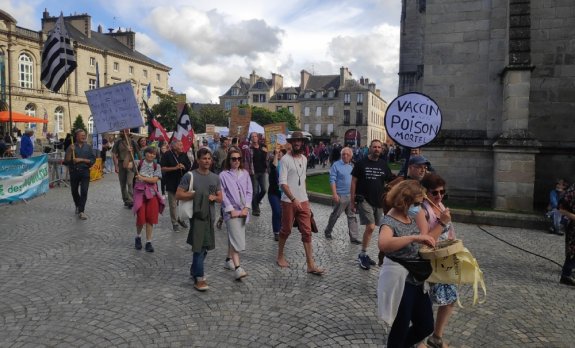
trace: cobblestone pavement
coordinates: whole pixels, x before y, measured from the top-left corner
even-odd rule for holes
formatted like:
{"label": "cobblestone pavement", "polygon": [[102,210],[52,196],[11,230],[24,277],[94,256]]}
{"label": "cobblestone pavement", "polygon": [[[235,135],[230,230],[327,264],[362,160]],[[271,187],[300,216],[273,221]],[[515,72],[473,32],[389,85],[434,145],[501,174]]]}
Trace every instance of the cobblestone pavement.
{"label": "cobblestone pavement", "polygon": [[[262,215],[252,219],[247,232],[247,250],[242,257],[242,263],[249,276],[240,282],[233,280],[233,273],[222,268],[227,246],[225,231],[217,231],[217,249],[210,252],[206,260],[206,272],[210,290],[202,294],[194,290],[189,275],[191,252],[185,241],[186,233],[172,233],[167,211],[162,217],[154,235],[155,254],[133,249],[134,218],[129,210],[123,208],[117,183],[113,175],[107,175],[104,179],[91,184],[87,207],[88,221],[80,221],[74,215],[73,203],[67,187],[56,188],[29,203],[0,207],[0,347],[223,347],[240,346],[261,347],[330,346],[354,347],[384,346],[388,328],[376,317],[376,289],[378,270],[364,271],[355,262],[360,247],[348,243],[343,215],[336,226],[333,240],[326,241],[321,232],[313,236],[313,251],[318,264],[328,270],[323,278],[307,274],[302,246],[297,232],[287,241],[286,252],[292,268],[281,270],[275,265],[276,245],[272,238],[270,211],[266,196],[262,205]],[[456,224],[457,232],[477,258],[485,275],[489,295],[485,304],[469,307],[470,289],[462,289],[464,309],[457,309],[445,334],[452,347],[571,347],[575,341],[575,289],[558,284],[560,267],[552,262],[518,250],[492,237],[475,225]],[[563,261],[563,238],[535,230],[524,230],[483,226],[485,230],[512,243],[540,254],[558,263]],[[320,229],[325,226],[331,209],[327,206],[311,204]],[[369,251],[373,258],[378,253],[373,239]]]}

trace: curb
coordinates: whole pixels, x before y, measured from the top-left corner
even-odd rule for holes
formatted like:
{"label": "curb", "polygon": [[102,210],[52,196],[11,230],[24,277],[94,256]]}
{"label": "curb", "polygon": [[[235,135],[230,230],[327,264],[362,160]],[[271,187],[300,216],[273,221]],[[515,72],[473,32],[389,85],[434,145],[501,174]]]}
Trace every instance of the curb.
{"label": "curb", "polygon": [[[465,209],[451,209],[452,217],[454,222],[458,222],[470,224],[483,225],[531,229],[541,229],[546,231],[548,227],[548,223],[542,214],[521,213],[490,211],[484,211]],[[332,204],[331,196],[326,194],[307,192],[310,202],[331,206]]]}

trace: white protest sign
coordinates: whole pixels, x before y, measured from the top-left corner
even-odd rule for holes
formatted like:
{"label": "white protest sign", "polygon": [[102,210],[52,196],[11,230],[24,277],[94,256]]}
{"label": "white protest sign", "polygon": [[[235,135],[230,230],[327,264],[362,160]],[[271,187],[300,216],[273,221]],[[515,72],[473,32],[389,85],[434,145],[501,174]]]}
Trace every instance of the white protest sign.
{"label": "white protest sign", "polygon": [[85,92],[94,121],[98,133],[117,131],[128,128],[137,128],[143,126],[144,123],[131,83],[128,81],[97,89],[90,90]]}
{"label": "white protest sign", "polygon": [[440,131],[442,123],[442,115],[438,106],[434,100],[424,94],[413,92],[396,97],[388,106],[385,116],[385,124],[388,135],[398,144],[411,148],[417,148],[425,145],[432,141]]}

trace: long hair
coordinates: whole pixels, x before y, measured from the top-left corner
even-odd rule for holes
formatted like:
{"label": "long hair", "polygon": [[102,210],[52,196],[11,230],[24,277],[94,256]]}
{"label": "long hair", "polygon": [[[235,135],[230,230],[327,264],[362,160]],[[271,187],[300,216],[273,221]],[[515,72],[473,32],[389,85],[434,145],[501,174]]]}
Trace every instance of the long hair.
{"label": "long hair", "polygon": [[386,204],[391,207],[406,212],[411,205],[415,202],[417,197],[424,197],[424,189],[421,185],[417,180],[405,180],[391,188],[390,192],[386,195]]}
{"label": "long hair", "polygon": [[231,155],[235,153],[240,155],[240,164],[239,169],[243,169],[243,162],[241,158],[242,154],[238,148],[236,147],[232,147],[228,152],[224,165],[224,169],[229,170],[231,169]]}

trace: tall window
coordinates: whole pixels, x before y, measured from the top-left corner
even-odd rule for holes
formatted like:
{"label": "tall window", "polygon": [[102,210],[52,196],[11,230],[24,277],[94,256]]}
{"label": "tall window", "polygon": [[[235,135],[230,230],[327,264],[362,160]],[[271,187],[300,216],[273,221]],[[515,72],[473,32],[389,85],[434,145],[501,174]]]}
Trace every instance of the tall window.
{"label": "tall window", "polygon": [[89,59],[89,63],[91,67],[95,66],[96,65],[96,61],[95,57],[90,57]]}
{"label": "tall window", "polygon": [[120,71],[119,70],[119,64],[118,62],[114,62],[113,65],[113,70],[116,72]]}
{"label": "tall window", "polygon": [[239,94],[239,88],[232,88],[231,91],[231,95],[234,96],[238,96]]}
{"label": "tall window", "polygon": [[129,66],[129,74],[132,75],[133,75],[134,71],[134,67],[133,66]]}
{"label": "tall window", "polygon": [[329,106],[328,109],[328,116],[334,116],[334,108],[333,106]]}
{"label": "tall window", "polygon": [[20,87],[25,88],[33,88],[33,62],[31,57],[27,54],[24,53],[19,56],[19,83]]}
{"label": "tall window", "polygon": [[89,81],[89,85],[88,83],[89,90],[95,89],[96,87],[96,79],[91,79],[90,77]]}
{"label": "tall window", "polygon": [[311,125],[307,124],[304,124],[304,131],[309,132],[309,126]]}
{"label": "tall window", "polygon": [[147,78],[148,76],[148,72],[145,68],[143,71],[144,78]]}
{"label": "tall window", "polygon": [[64,109],[60,106],[58,106],[55,110],[54,112],[56,125],[56,132],[64,132]]}
{"label": "tall window", "polygon": [[359,126],[363,125],[363,111],[361,110],[357,110],[356,113],[356,125]]}
{"label": "tall window", "polygon": [[320,134],[321,136],[321,133],[322,125],[320,124],[316,124],[315,127],[315,134],[319,136]]}
{"label": "tall window", "polygon": [[[36,107],[34,104],[30,103],[26,105],[25,109],[25,113],[26,115],[35,117],[36,115]],[[30,128],[34,129],[36,128],[36,124],[34,123],[28,123],[27,128]]]}
{"label": "tall window", "polygon": [[160,80],[160,74],[158,73],[157,72],[156,77],[157,82],[160,82],[161,78]]}
{"label": "tall window", "polygon": [[90,116],[88,120],[88,132],[89,134],[93,134],[94,132],[94,123],[93,116]]}
{"label": "tall window", "polygon": [[350,93],[345,93],[344,96],[344,104],[350,104],[351,98],[351,97]]}
{"label": "tall window", "polygon": [[357,104],[363,104],[363,93],[358,93],[357,96]]}
{"label": "tall window", "polygon": [[334,125],[335,124],[328,124],[327,127],[327,134],[330,135],[333,133]]}
{"label": "tall window", "polygon": [[347,126],[350,124],[350,110],[344,110],[344,116],[343,123],[346,127]]}
{"label": "tall window", "polygon": [[324,92],[320,91],[316,93],[316,98],[319,99],[323,97],[323,93]]}
{"label": "tall window", "polygon": [[316,109],[316,117],[320,117],[321,116],[322,108],[321,106],[317,106]]}
{"label": "tall window", "polygon": [[310,107],[307,107],[307,105],[304,109],[304,116],[309,116],[310,114]]}
{"label": "tall window", "polygon": [[232,106],[232,104],[230,100],[225,100],[224,103],[224,109],[227,110],[231,110]]}
{"label": "tall window", "polygon": [[292,106],[288,106],[288,111],[292,114],[294,114],[294,107]]}

